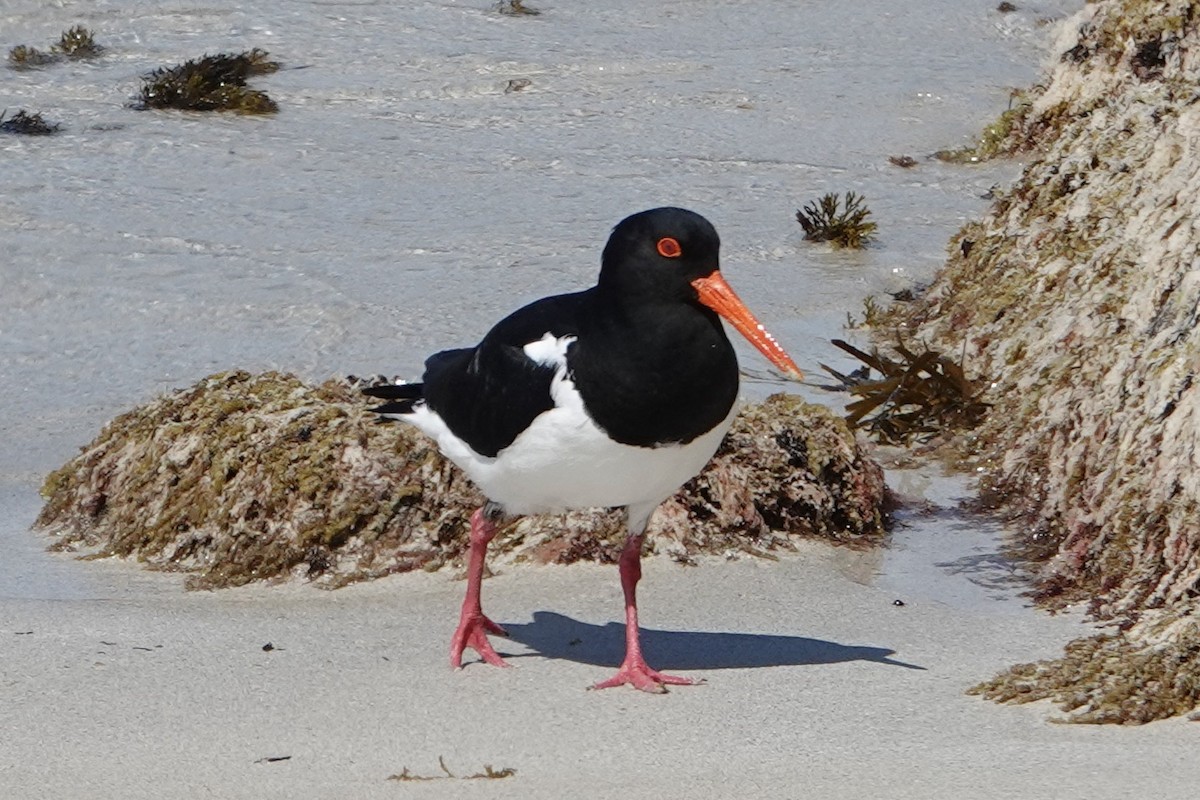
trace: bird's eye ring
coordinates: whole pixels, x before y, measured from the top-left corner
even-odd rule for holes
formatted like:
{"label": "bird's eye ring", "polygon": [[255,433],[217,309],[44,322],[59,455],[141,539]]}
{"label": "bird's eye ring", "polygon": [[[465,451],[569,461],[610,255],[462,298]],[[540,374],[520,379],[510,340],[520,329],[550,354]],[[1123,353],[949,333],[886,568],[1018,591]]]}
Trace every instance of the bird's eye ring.
{"label": "bird's eye ring", "polygon": [[682,256],[682,249],[679,243],[676,239],[669,237],[664,237],[657,242],[657,250],[660,255],[667,258],[675,258]]}

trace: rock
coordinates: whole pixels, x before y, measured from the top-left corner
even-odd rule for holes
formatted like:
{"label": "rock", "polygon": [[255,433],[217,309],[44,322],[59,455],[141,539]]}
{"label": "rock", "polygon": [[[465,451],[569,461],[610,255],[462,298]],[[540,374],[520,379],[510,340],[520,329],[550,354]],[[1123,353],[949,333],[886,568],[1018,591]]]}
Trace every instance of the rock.
{"label": "rock", "polygon": [[[455,562],[466,550],[469,515],[483,498],[422,434],[402,423],[380,424],[353,382],[333,380],[314,387],[281,373],[228,372],[211,376],[114,419],[77,457],[47,478],[43,491],[47,501],[36,525],[56,537],[57,549],[82,551],[93,557],[132,556],[154,568],[189,571],[191,588],[213,588],[269,579],[304,578],[328,587],[414,569],[434,570]],[[737,552],[760,555],[791,548],[798,537],[819,536],[847,543],[881,541],[886,491],[880,466],[866,457],[842,421],[824,409],[781,394],[743,411],[709,468],[657,511],[648,534],[649,546],[686,562],[701,553]],[[518,520],[491,544],[498,563],[598,561],[616,562],[624,537],[620,512],[593,510]]]}
{"label": "rock", "polygon": [[[1014,186],[1000,196],[986,218],[963,229],[946,265],[926,296],[905,312],[904,326],[917,336],[964,352],[974,371],[990,377],[992,412],[966,443],[986,500],[1018,522],[1017,551],[1042,565],[1037,597],[1051,606],[1086,600],[1096,617],[1132,624],[1144,609],[1156,608],[1181,624],[1196,613],[1189,600],[1200,588],[1200,385],[1200,316],[1200,107],[1195,103],[1200,44],[1192,3],[1181,0],[1100,0],[1066,23],[1056,46],[1061,58],[1008,132],[1007,150],[1031,152],[1031,160]],[[1151,647],[1147,628],[1137,624],[1110,642],[1073,645],[1060,667],[1091,682],[1072,689],[1092,697]],[[1085,721],[1145,721],[1124,711],[1085,715]],[[1030,688],[1055,671],[1045,668],[1023,676],[1025,696],[1040,694]],[[1150,716],[1178,713],[1179,704],[1162,702]]]}

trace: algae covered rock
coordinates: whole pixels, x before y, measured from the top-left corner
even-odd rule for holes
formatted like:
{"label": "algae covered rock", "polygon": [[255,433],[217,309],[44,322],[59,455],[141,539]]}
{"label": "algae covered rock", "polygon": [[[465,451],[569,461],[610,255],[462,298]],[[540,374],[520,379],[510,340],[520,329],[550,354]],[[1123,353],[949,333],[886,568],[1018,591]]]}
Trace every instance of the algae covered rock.
{"label": "algae covered rock", "polygon": [[[988,381],[992,412],[968,442],[970,456],[981,474],[984,499],[1019,522],[1017,551],[1042,565],[1037,596],[1050,605],[1084,601],[1096,617],[1123,622],[1114,638],[1074,644],[1062,661],[1013,675],[1010,690],[988,690],[991,697],[1052,696],[1064,685],[1106,709],[1079,715],[1089,721],[1145,721],[1147,715],[1099,698],[1145,659],[1171,652],[1140,619],[1147,609],[1185,629],[1197,622],[1191,601],[1200,591],[1200,336],[1197,311],[1200,306],[1200,173],[1200,36],[1193,3],[1180,0],[1102,0],[1065,23],[1051,80],[1034,92],[1008,143],[1009,150],[1035,149],[1019,181],[999,198],[987,217],[960,232],[947,264],[927,294],[906,315],[903,325],[918,336],[959,350]],[[1146,701],[1151,717],[1179,713],[1179,703]],[[1166,697],[1166,683],[1146,679],[1142,697]]]}
{"label": "algae covered rock", "polygon": [[1194,600],[1168,610],[1150,611],[1127,632],[1095,635],[1068,643],[1064,657],[1015,666],[969,691],[997,701],[1023,703],[1046,699],[1056,702],[1069,715],[1062,722],[1140,724],[1193,711],[1200,702],[1200,610]]}
{"label": "algae covered rock", "polygon": [[[132,556],[153,567],[191,571],[190,587],[207,588],[243,584],[254,580],[301,577],[329,586],[415,569],[436,569],[455,561],[467,548],[469,514],[483,499],[457,468],[442,458],[431,441],[406,424],[380,423],[352,381],[332,380],[314,387],[286,374],[227,371],[117,417],[77,457],[47,478],[43,491],[47,501],[36,525],[56,537],[56,548],[99,556]],[[885,489],[880,468],[865,456],[843,423],[826,410],[778,395],[743,412],[710,467],[661,508],[650,525],[649,545],[685,561],[700,553],[766,553],[791,547],[798,536],[822,536],[845,542],[878,540],[882,535]],[[588,509],[565,515],[522,518],[506,528],[491,545],[502,561],[570,562],[583,559],[615,561],[624,539],[621,513]]]}
{"label": "algae covered rock", "polygon": [[[134,556],[154,566],[197,572],[196,586],[225,586],[294,573],[311,576],[409,569],[442,563],[438,542],[456,528],[455,501],[472,491],[433,455],[431,447],[403,429],[377,425],[348,384],[333,382],[313,387],[288,374],[221,373],[116,418],[71,462],[48,477],[42,490],[48,501],[36,523],[57,535],[59,548],[87,547],[100,555]],[[424,500],[427,492],[439,492],[450,502],[433,506]]]}

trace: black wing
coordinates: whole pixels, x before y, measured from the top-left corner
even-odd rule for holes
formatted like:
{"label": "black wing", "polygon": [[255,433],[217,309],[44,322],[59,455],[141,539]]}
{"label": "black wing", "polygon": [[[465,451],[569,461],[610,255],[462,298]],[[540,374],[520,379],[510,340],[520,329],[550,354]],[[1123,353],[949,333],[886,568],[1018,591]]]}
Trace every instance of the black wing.
{"label": "black wing", "polygon": [[412,413],[415,403],[423,398],[424,385],[420,383],[389,384],[367,387],[362,390],[363,394],[391,401],[368,410],[372,412],[383,414],[401,414]]}
{"label": "black wing", "polygon": [[556,368],[538,364],[527,357],[523,349],[526,344],[540,340],[548,333],[555,337],[578,334],[581,314],[585,312],[589,292],[544,298],[520,309],[496,325],[477,347],[438,352],[426,361],[423,383],[371,388],[365,393],[394,401],[375,410],[385,413],[410,413],[421,400],[444,421],[451,431],[484,457],[493,457],[510,444],[542,413],[554,407],[549,388]]}

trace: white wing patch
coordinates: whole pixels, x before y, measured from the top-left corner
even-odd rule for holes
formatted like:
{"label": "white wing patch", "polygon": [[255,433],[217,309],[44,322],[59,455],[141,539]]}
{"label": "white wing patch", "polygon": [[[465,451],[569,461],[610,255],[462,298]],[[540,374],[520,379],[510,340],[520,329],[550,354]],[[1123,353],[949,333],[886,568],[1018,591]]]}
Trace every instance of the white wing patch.
{"label": "white wing patch", "polygon": [[523,350],[527,357],[541,366],[554,367],[560,367],[566,365],[566,356],[567,350],[577,337],[571,336],[556,337],[550,333],[546,333],[541,339],[524,345]]}

